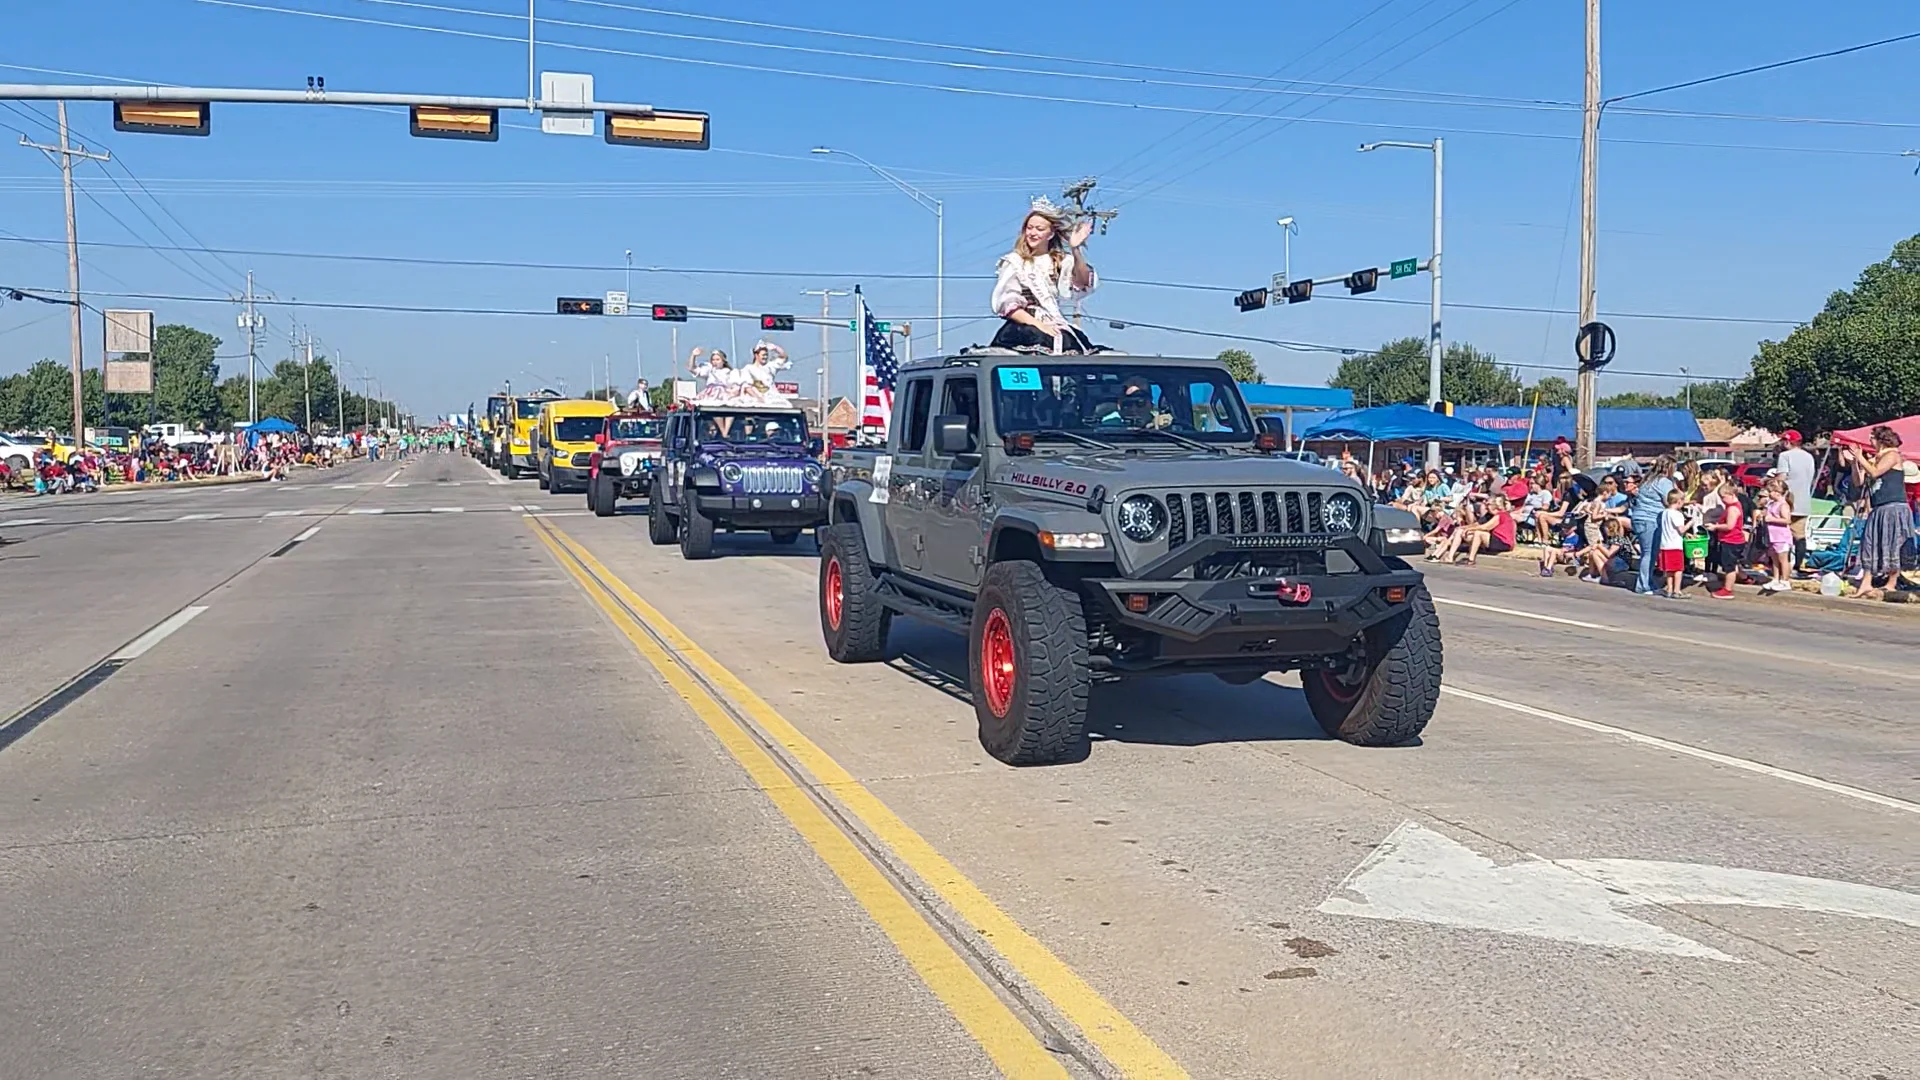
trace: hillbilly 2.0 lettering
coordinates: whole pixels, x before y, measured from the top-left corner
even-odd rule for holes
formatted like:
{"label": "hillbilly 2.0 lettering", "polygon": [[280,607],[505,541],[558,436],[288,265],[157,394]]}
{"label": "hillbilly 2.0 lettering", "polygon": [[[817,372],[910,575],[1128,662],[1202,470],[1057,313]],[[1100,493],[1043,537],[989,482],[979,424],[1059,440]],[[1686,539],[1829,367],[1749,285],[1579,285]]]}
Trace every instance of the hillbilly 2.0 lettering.
{"label": "hillbilly 2.0 lettering", "polygon": [[1086,495],[1089,490],[1088,485],[1082,482],[1040,475],[1015,472],[1009,477],[1013,483],[1079,496]]}

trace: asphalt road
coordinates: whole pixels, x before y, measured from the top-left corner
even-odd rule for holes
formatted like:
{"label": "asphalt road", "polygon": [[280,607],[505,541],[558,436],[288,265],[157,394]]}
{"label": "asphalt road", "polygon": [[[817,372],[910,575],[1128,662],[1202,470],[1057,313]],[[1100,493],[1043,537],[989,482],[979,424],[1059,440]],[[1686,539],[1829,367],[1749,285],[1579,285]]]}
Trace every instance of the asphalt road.
{"label": "asphalt road", "polygon": [[[1369,751],[1322,739],[1289,678],[1239,688],[1196,676],[1097,689],[1094,753],[1074,767],[1011,771],[978,750],[957,637],[897,622],[891,663],[838,667],[819,646],[811,551],[723,537],[724,558],[697,564],[647,542],[638,504],[607,520],[454,456],[360,465],[281,484],[0,503],[3,679],[0,734],[0,1039],[6,1076],[318,1076],[948,1077],[981,1075],[1886,1077],[1920,1077],[1920,687],[1914,620],[1751,604],[1661,604],[1568,583],[1465,569],[1437,571],[1449,691],[1420,745]],[[34,704],[91,670],[54,708]]]}

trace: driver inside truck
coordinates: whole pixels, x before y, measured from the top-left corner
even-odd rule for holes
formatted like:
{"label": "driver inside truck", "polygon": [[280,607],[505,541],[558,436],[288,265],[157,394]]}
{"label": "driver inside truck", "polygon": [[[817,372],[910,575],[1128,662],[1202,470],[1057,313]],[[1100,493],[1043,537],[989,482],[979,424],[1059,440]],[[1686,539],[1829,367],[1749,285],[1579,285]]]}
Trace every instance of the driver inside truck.
{"label": "driver inside truck", "polygon": [[1136,375],[1128,377],[1121,387],[1117,402],[1102,407],[1102,415],[1099,422],[1103,426],[1124,426],[1138,429],[1167,427],[1171,422],[1170,414],[1157,409],[1153,400],[1152,384],[1145,376]]}

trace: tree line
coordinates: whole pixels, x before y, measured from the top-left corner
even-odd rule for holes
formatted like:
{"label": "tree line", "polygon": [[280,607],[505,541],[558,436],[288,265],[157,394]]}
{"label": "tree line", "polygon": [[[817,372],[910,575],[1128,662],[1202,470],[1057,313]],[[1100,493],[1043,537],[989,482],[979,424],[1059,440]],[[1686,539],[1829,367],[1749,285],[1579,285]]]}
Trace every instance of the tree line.
{"label": "tree line", "polygon": [[[1779,341],[1761,341],[1743,379],[1681,383],[1670,393],[1631,391],[1603,396],[1597,404],[1611,408],[1690,408],[1698,418],[1726,418],[1745,425],[1818,434],[1920,413],[1920,234],[1897,243],[1888,258],[1864,268],[1851,288],[1834,292],[1815,316]],[[1462,405],[1531,405],[1573,407],[1577,391],[1567,378],[1549,374],[1530,384],[1490,352],[1456,341],[1443,351],[1441,398]],[[1327,385],[1353,391],[1357,406],[1427,402],[1428,342],[1408,336],[1385,344],[1375,351],[1345,358]],[[1229,348],[1218,355],[1241,382],[1263,382],[1251,352]]]}
{"label": "tree line", "polygon": [[[190,326],[170,324],[155,327],[153,347],[154,394],[150,395],[105,394],[101,370],[96,366],[83,369],[83,406],[88,425],[99,426],[104,422],[136,428],[151,421],[222,430],[249,419],[246,370],[224,377],[216,356],[222,340]],[[289,358],[276,362],[269,371],[256,373],[254,389],[259,419],[277,416],[304,427],[309,399],[314,427],[339,428],[343,411],[347,430],[359,426],[370,414],[375,422],[400,414],[394,402],[362,395],[341,384],[329,357],[315,356],[310,366]],[[42,359],[23,372],[0,377],[0,431],[67,431],[71,426],[72,398],[70,366],[57,360]]]}

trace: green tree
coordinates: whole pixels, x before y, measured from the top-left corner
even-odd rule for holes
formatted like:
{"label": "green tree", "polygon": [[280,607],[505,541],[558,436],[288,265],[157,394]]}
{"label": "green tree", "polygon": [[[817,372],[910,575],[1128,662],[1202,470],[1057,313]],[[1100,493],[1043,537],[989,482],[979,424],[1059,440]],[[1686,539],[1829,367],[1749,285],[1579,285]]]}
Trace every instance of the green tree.
{"label": "green tree", "polygon": [[194,426],[217,423],[221,418],[221,400],[217,388],[219,369],[215,356],[221,341],[216,337],[185,325],[168,324],[155,327],[153,361],[155,394],[154,411],[162,421]]}
{"label": "green tree", "polygon": [[[1357,404],[1426,403],[1428,390],[1428,344],[1424,339],[1409,337],[1389,342],[1376,351],[1344,359],[1328,386],[1352,390]],[[1455,342],[1446,346],[1442,359],[1442,398],[1462,405],[1509,404],[1519,400],[1523,384],[1515,372],[1500,365],[1493,354],[1483,352],[1468,344]]]}
{"label": "green tree", "polygon": [[1732,392],[1730,413],[1735,421],[1779,430],[1791,427],[1807,433],[1828,432],[1920,412],[1920,234],[1896,243],[1889,258],[1864,268],[1851,290],[1835,291],[1812,321],[1795,329],[1784,341],[1761,341],[1748,375]]}
{"label": "green tree", "polygon": [[1264,384],[1265,380],[1264,376],[1259,370],[1255,359],[1249,351],[1237,348],[1229,348],[1221,351],[1216,359],[1227,367],[1235,381],[1242,383]]}
{"label": "green tree", "polygon": [[1560,376],[1546,376],[1537,381],[1534,386],[1525,390],[1523,396],[1526,404],[1531,405],[1537,400],[1540,407],[1571,407],[1577,404],[1577,390]]}
{"label": "green tree", "polygon": [[1640,409],[1649,408],[1668,408],[1677,407],[1673,398],[1647,391],[1627,391],[1601,397],[1598,402],[1599,407]]}

